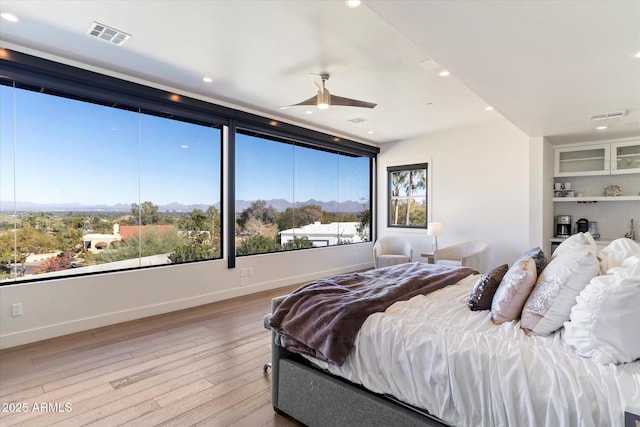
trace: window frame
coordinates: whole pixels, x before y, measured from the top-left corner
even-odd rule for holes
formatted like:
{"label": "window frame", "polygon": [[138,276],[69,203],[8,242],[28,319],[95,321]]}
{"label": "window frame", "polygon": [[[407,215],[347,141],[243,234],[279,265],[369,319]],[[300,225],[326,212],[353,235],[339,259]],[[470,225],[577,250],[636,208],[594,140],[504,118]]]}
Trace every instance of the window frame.
{"label": "window frame", "polygon": [[[430,221],[431,205],[429,198],[429,194],[431,193],[431,180],[429,162],[413,164],[406,165],[390,166],[387,167],[387,228],[427,229]],[[393,174],[399,172],[406,172],[415,171],[418,170],[424,170],[425,176],[424,192],[425,210],[425,224],[416,226],[417,225],[395,224],[392,223],[393,211],[394,190],[393,183]],[[406,196],[399,196],[402,198],[407,198],[416,197],[413,195]]]}

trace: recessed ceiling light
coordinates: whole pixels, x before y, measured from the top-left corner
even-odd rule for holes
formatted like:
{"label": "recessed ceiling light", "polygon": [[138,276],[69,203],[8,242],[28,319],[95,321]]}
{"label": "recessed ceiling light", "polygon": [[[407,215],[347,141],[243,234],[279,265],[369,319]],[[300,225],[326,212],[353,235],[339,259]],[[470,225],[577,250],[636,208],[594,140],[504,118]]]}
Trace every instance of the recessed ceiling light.
{"label": "recessed ceiling light", "polygon": [[309,115],[313,113],[311,110],[306,110],[305,113]]}
{"label": "recessed ceiling light", "polygon": [[634,57],[636,58],[640,58],[640,51],[639,51],[635,53]]}
{"label": "recessed ceiling light", "polygon": [[18,18],[14,15],[10,13],[6,12],[2,13],[1,12],[0,16],[5,20],[12,22],[18,22]]}
{"label": "recessed ceiling light", "polygon": [[444,77],[449,76],[450,74],[450,72],[446,70],[444,70],[439,73],[439,76]]}
{"label": "recessed ceiling light", "polygon": [[485,107],[486,112],[487,111],[491,111],[495,109],[494,108],[490,106],[489,106]]}
{"label": "recessed ceiling light", "polygon": [[595,128],[598,130],[603,130],[607,129],[607,126],[599,126]]}
{"label": "recessed ceiling light", "polygon": [[349,8],[356,8],[361,5],[361,0],[345,0],[345,5]]}
{"label": "recessed ceiling light", "polygon": [[375,132],[371,130],[367,132],[369,133],[367,134],[371,134],[370,135],[375,133]]}
{"label": "recessed ceiling light", "polygon": [[212,81],[214,80],[210,77],[203,77],[203,82],[208,83],[214,82]]}

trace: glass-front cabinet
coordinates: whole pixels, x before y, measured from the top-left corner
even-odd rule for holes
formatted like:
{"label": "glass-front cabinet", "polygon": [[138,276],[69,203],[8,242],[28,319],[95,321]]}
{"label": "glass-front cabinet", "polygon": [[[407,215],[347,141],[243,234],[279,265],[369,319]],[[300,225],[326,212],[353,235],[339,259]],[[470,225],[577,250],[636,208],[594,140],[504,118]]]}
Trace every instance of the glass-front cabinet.
{"label": "glass-front cabinet", "polygon": [[599,144],[595,145],[566,147],[557,147],[555,150],[555,168],[554,175],[557,177],[574,176],[601,175],[610,173],[610,144]]}
{"label": "glass-front cabinet", "polygon": [[640,173],[640,140],[634,141],[611,143],[611,154],[612,158],[611,167],[611,174]]}
{"label": "glass-front cabinet", "polygon": [[573,144],[566,146],[555,146],[554,177],[560,177],[624,174],[640,173],[640,139],[630,139],[597,143]]}

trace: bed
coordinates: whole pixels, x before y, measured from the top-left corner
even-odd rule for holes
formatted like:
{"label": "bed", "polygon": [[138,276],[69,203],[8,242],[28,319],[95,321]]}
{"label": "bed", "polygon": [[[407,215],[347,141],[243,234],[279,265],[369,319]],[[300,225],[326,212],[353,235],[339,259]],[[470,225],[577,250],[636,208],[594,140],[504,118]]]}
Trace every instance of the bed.
{"label": "bed", "polygon": [[[539,247],[527,252],[510,266],[501,266],[498,276],[450,267],[456,273],[446,282],[424,292],[416,287],[371,313],[361,322],[345,357],[317,345],[301,346],[283,318],[305,305],[290,295],[272,300],[272,400],[274,408],[310,426],[390,426],[445,425],[466,426],[537,425],[570,426],[637,426],[640,421],[640,318],[637,313],[640,302],[640,246],[628,239],[615,242],[600,252],[589,235],[581,233],[558,248],[549,263]],[[440,275],[443,267],[412,263],[360,274],[376,281],[394,284],[401,269],[429,276],[435,268]],[[336,294],[351,292],[345,284],[354,278],[350,275],[336,276]],[[338,332],[345,325],[331,325],[328,340],[340,340]],[[509,313],[504,301],[521,300],[517,313]],[[312,341],[302,334],[302,343],[323,342],[314,335],[323,325],[312,330]],[[301,288],[331,288],[330,279]],[[478,289],[484,297],[483,307],[470,309],[478,300]],[[327,311],[316,302],[319,312]]]}

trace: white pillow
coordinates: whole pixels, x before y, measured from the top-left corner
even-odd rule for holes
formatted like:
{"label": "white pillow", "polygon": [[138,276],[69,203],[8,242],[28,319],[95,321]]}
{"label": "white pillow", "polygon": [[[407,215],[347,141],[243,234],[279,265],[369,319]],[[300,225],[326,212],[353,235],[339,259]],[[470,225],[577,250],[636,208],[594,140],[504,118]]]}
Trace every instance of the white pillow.
{"label": "white pillow", "polygon": [[627,258],[634,256],[640,256],[640,245],[628,238],[620,238],[613,241],[601,251],[601,256],[606,256],[606,271],[611,268],[623,266]]}
{"label": "white pillow", "polygon": [[632,362],[640,357],[640,317],[637,312],[640,305],[640,260],[623,271],[618,269],[616,274],[595,277],[578,296],[577,303],[572,309],[570,315],[570,322],[565,323],[564,341],[580,355],[604,364]]}
{"label": "white pillow", "polygon": [[564,322],[569,319],[571,309],[576,303],[576,297],[587,285],[591,279],[599,274],[600,270],[598,259],[582,244],[577,249],[567,250],[552,259],[539,276],[535,286],[524,306],[521,317],[521,327],[534,335],[548,335],[562,327]]}
{"label": "white pillow", "polygon": [[599,255],[598,254],[599,250],[595,241],[592,236],[589,232],[580,232],[569,237],[562,241],[552,254],[552,258],[559,256],[563,253],[579,248],[587,250],[595,256]]}

